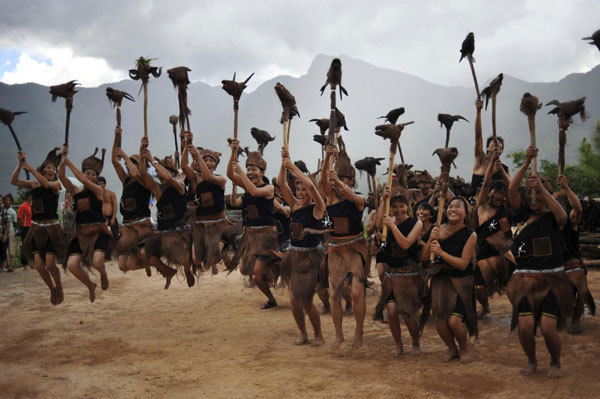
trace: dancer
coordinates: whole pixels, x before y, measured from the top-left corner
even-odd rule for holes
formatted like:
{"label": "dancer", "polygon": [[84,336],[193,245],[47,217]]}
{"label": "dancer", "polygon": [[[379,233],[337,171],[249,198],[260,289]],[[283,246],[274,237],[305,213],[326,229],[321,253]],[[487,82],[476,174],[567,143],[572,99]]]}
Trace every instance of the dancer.
{"label": "dancer", "polygon": [[[153,233],[153,229],[149,205],[151,192],[146,186],[138,170],[139,162],[139,153],[129,156],[117,145],[121,141],[122,129],[116,128],[111,160],[116,173],[123,186],[119,208],[123,219],[120,231],[120,236],[116,249],[119,268],[124,273],[131,270],[146,269],[147,276],[151,275],[150,267],[139,259],[139,252],[135,244]],[[125,162],[125,170],[121,164],[120,160]]]}
{"label": "dancer", "polygon": [[363,327],[366,310],[364,288],[369,273],[370,263],[370,258],[367,246],[363,234],[362,215],[366,201],[364,196],[354,191],[355,183],[355,170],[343,146],[338,155],[337,147],[328,144],[324,165],[329,165],[331,159],[336,157],[335,170],[322,169],[320,181],[324,192],[327,198],[327,214],[333,224],[333,229],[327,252],[327,264],[330,278],[331,310],[336,333],[336,337],[333,347],[338,349],[344,340],[342,325],[342,312],[341,301],[344,282],[347,278],[351,280],[351,295],[356,325],[352,347],[356,349],[363,345]]}
{"label": "dancer", "polygon": [[[290,245],[283,254],[281,262],[281,269],[282,281],[289,281],[289,293],[293,316],[300,331],[301,336],[297,344],[301,345],[310,343],[305,326],[305,313],[307,314],[314,330],[313,346],[321,346],[323,342],[319,313],[313,303],[314,294],[320,284],[319,270],[324,257],[324,251],[320,245],[322,236],[306,232],[305,229],[322,230],[322,220],[325,208],[325,204],[317,189],[309,177],[300,170],[290,159],[288,151],[284,148],[282,152],[282,166],[279,176],[280,187],[282,196],[291,209],[291,240]],[[295,196],[288,185],[286,177],[286,170],[290,171],[296,179]]]}
{"label": "dancer", "polygon": [[[59,179],[67,191],[73,196],[74,208],[76,212],[75,225],[75,232],[67,239],[67,269],[88,288],[90,301],[94,303],[96,286],[90,279],[87,272],[80,267],[82,263],[87,267],[93,266],[100,274],[102,291],[108,289],[109,283],[105,266],[105,257],[109,258],[114,246],[114,240],[102,214],[102,200],[104,193],[101,187],[97,183],[97,179],[103,169],[105,149],[102,153],[102,159],[96,158],[97,148],[92,155],[84,159],[80,170],[74,165],[68,157],[69,148],[63,145],[62,152],[62,158],[59,168]],[[82,188],[75,186],[66,175],[66,167],[70,168],[76,179],[83,184]]]}
{"label": "dancer", "polygon": [[428,261],[431,253],[435,254],[435,263],[442,265],[440,271],[432,277],[430,287],[431,292],[432,312],[435,319],[436,329],[439,335],[448,347],[449,353],[445,361],[459,358],[462,363],[470,361],[467,343],[468,335],[477,335],[477,323],[473,293],[473,269],[471,261],[474,253],[477,235],[465,226],[465,221],[468,215],[468,203],[463,197],[455,197],[448,205],[446,211],[447,223],[433,229],[427,242],[421,253],[421,261]]}
{"label": "dancer", "polygon": [[568,217],[565,226],[562,231],[564,243],[563,254],[566,276],[575,288],[575,306],[571,325],[569,332],[573,334],[581,334],[583,331],[582,318],[584,311],[584,304],[588,306],[588,310],[591,315],[595,315],[595,303],[588,286],[587,279],[587,271],[583,263],[579,249],[579,224],[581,220],[582,211],[582,207],[578,197],[569,187],[566,178],[563,174],[558,174],[557,183],[561,190],[557,195],[557,199],[561,204],[567,213]]}
{"label": "dancer", "polygon": [[[488,296],[492,296],[494,292],[502,293],[510,277],[511,271],[510,262],[514,263],[514,258],[509,250],[512,239],[511,225],[506,208],[506,186],[504,182],[508,177],[501,165],[498,151],[493,150],[490,155],[490,160],[477,201],[475,216],[477,240],[476,251],[476,265],[474,270],[475,288],[476,298],[483,308],[477,313],[480,318],[490,313],[488,301]],[[492,180],[493,171],[498,169],[504,180]]]}
{"label": "dancer", "polygon": [[[155,266],[159,272],[166,279],[165,289],[169,288],[172,277],[176,274],[176,270],[164,263],[161,258],[165,258],[168,264],[183,267],[188,286],[192,287],[195,282],[191,269],[191,256],[192,244],[191,229],[185,218],[187,207],[185,196],[185,188],[183,182],[177,178],[177,169],[175,160],[171,155],[159,161],[152,156],[148,148],[148,137],[143,137],[141,141],[139,173],[146,187],[148,187],[156,199],[158,231],[151,235],[139,241],[136,246],[140,248],[139,255],[145,264]],[[156,182],[147,170],[147,163],[151,164],[155,169],[159,182]]]}
{"label": "dancer", "polygon": [[521,371],[521,375],[532,375],[537,369],[537,358],[535,352],[535,334],[539,323],[541,326],[541,332],[551,357],[550,367],[548,373],[549,378],[561,378],[561,342],[557,329],[561,328],[573,311],[573,289],[564,272],[564,262],[562,254],[563,243],[561,230],[567,222],[567,215],[560,205],[545,188],[537,175],[529,176],[528,189],[523,199],[519,192],[519,186],[533,158],[537,156],[537,148],[530,146],[526,152],[526,159],[524,163],[511,181],[508,192],[511,208],[515,214],[521,213],[523,224],[514,237],[513,248],[517,264],[516,269],[509,281],[507,288],[508,296],[513,308],[511,330],[518,326],[520,344],[528,358],[528,366]]}
{"label": "dancer", "polygon": [[[11,184],[31,191],[32,199],[32,211],[31,226],[23,242],[22,250],[27,259],[34,264],[37,271],[50,290],[50,301],[54,306],[63,302],[64,298],[60,272],[56,265],[57,260],[62,263],[65,249],[65,239],[58,218],[57,212],[59,195],[61,187],[60,183],[57,179],[57,167],[60,156],[56,155],[57,147],[49,152],[43,163],[36,169],[32,168],[30,164],[25,161],[27,155],[23,152],[18,152],[18,164],[11,177]],[[20,180],[19,176],[21,169],[28,171],[34,176],[37,181],[31,180]]]}
{"label": "dancer", "polygon": [[99,176],[97,180],[99,186],[103,189],[104,193],[103,199],[102,212],[108,226],[109,226],[115,240],[118,240],[119,236],[119,228],[118,223],[116,218],[117,208],[117,204],[116,195],[113,191],[106,188],[106,180],[103,176]]}
{"label": "dancer", "polygon": [[241,167],[235,159],[239,146],[239,140],[233,139],[231,143],[232,152],[227,169],[227,175],[234,184],[243,188],[245,192],[241,198],[232,194],[231,203],[235,206],[242,207],[242,213],[244,230],[242,240],[233,259],[230,267],[234,268],[241,261],[240,271],[242,275],[250,277],[250,285],[256,285],[267,298],[267,302],[260,306],[262,310],[277,307],[277,303],[268,285],[275,283],[279,275],[279,265],[273,262],[269,262],[269,258],[256,252],[275,250],[279,249],[274,214],[274,187],[264,175],[267,165],[259,152],[251,152],[247,155],[245,174]]}
{"label": "dancer", "polygon": [[[203,265],[204,270],[211,269],[213,274],[218,274],[217,264],[222,258],[222,252],[224,244],[221,239],[224,231],[230,227],[225,210],[224,192],[227,180],[225,176],[218,175],[214,172],[219,163],[221,154],[208,149],[198,150],[191,142],[191,134],[182,153],[182,170],[191,183],[191,189],[195,194],[195,218],[192,228],[193,245],[192,250],[193,265]],[[188,154],[192,155],[193,161],[191,168],[188,159]],[[200,174],[195,171],[200,170]]]}
{"label": "dancer", "polygon": [[427,295],[427,285],[418,268],[419,258],[418,240],[423,226],[422,222],[408,216],[408,209],[410,205],[407,198],[401,195],[392,196],[391,188],[385,187],[383,193],[382,204],[390,197],[390,214],[385,216],[381,210],[377,215],[377,227],[387,226],[389,233],[386,241],[378,256],[378,270],[381,266],[384,270],[384,277],[382,281],[382,292],[378,308],[382,308],[385,303],[389,317],[389,326],[396,345],[392,352],[392,356],[399,356],[403,351],[399,314],[401,315],[410,333],[412,340],[412,354],[417,355],[421,354],[419,339],[420,335],[419,324],[417,313]]}

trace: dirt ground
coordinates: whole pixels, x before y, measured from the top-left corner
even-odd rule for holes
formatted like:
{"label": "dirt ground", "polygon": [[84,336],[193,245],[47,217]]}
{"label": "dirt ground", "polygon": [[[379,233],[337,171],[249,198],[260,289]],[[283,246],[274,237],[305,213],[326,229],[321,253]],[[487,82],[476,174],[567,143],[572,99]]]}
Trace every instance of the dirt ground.
{"label": "dirt ground", "polygon": [[[416,358],[406,355],[396,358],[390,357],[393,341],[387,325],[370,321],[379,292],[369,292],[364,349],[351,350],[354,316],[344,317],[346,341],[339,352],[328,349],[334,334],[331,316],[322,316],[326,344],[319,348],[292,345],[297,336],[286,291],[280,289],[276,294],[280,307],[276,309],[258,310],[264,299],[257,289],[245,288],[241,277],[238,273],[200,276],[196,286],[189,289],[181,277],[165,292],[162,278],[155,275],[148,279],[143,271],[122,274],[113,262],[108,265],[110,290],[98,294],[95,304],[88,301],[86,289],[70,274],[64,275],[65,302],[58,306],[51,306],[48,292],[35,270],[0,274],[0,398],[176,398],[224,397],[229,398],[335,397],[418,398],[598,397],[600,393],[600,317],[585,317],[583,336],[562,334],[564,379],[547,380],[549,357],[541,337],[537,339],[540,370],[534,377],[521,377],[518,372],[527,363],[516,334],[509,335],[509,304],[505,295],[491,300],[492,315],[480,324],[480,340],[472,341],[473,363],[441,363],[445,349],[432,324],[426,327],[421,343],[422,355]],[[594,269],[588,276],[593,296],[600,299],[600,271]],[[402,326],[405,348],[410,347],[409,332]]]}

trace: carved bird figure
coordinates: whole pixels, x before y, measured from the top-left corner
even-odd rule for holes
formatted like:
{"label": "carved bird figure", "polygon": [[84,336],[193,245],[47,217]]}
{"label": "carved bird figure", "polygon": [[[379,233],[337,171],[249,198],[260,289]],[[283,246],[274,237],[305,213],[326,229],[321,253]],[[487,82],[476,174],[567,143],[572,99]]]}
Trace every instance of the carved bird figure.
{"label": "carved bird figure", "polygon": [[49,92],[52,96],[52,102],[55,102],[58,97],[67,98],[72,98],[78,91],[75,90],[75,87],[80,84],[75,80],[73,80],[59,85],[51,86]]}
{"label": "carved bird figure", "polygon": [[456,115],[444,114],[440,113],[439,115],[438,113],[438,122],[439,120],[441,126],[445,126],[447,130],[452,128],[453,123],[458,121],[459,120],[464,120],[468,122],[469,122],[467,119],[460,115]]}
{"label": "carved bird figure", "polygon": [[400,116],[405,113],[405,109],[404,107],[400,107],[392,110],[387,113],[386,115],[378,117],[378,119],[386,119],[386,121],[392,124],[396,124],[397,121]]}
{"label": "carved bird figure", "polygon": [[501,72],[495,79],[490,82],[489,86],[488,86],[481,91],[481,95],[486,97],[486,101],[485,105],[486,111],[488,105],[489,99],[495,95],[497,95],[500,89],[503,79],[503,75]]}
{"label": "carved bird figure", "polygon": [[251,134],[258,144],[258,148],[259,152],[263,153],[264,149],[268,144],[270,142],[276,139],[275,138],[275,137],[270,136],[270,135],[267,131],[259,129],[255,127],[251,128]]}
{"label": "carved bird figure", "polygon": [[285,86],[278,82],[277,82],[274,88],[276,93],[279,98],[283,108],[289,110],[289,118],[291,119],[295,116],[301,117],[296,105],[296,101],[294,96],[289,92]]}
{"label": "carved bird figure", "polygon": [[134,98],[128,93],[123,91],[117,90],[110,87],[109,86],[106,90],[106,95],[108,98],[110,104],[115,108],[115,106],[121,106],[122,104],[123,99],[126,99],[135,102]]}
{"label": "carved bird figure", "polygon": [[595,45],[600,51],[600,30],[597,30],[589,37],[582,38],[582,40],[589,40],[589,44],[591,45]]}
{"label": "carved bird figure", "polygon": [[325,135],[329,127],[329,119],[327,118],[321,118],[319,119],[310,119],[309,122],[315,122],[318,127],[319,127],[321,135]]}
{"label": "carved bird figure", "polygon": [[136,61],[136,69],[129,69],[129,75],[131,79],[136,80],[141,80],[143,84],[147,84],[151,75],[156,78],[160,77],[162,71],[162,67],[156,67],[149,64],[156,59],[150,58],[139,57]]}
{"label": "carved bird figure", "polygon": [[0,121],[6,125],[11,125],[15,118],[15,116],[27,113],[26,111],[21,111],[15,112],[5,109],[0,108]]}
{"label": "carved bird figure", "polygon": [[375,158],[369,156],[355,162],[354,165],[359,171],[363,171],[371,176],[375,176],[376,170],[377,165],[381,165],[381,161],[386,158]]}
{"label": "carved bird figure", "polygon": [[468,55],[472,56],[475,50],[475,41],[473,32],[470,32],[466,37],[462,43],[461,50],[460,49],[461,56],[459,60],[459,64],[461,62],[463,58],[470,56]]}
{"label": "carved bird figure", "polygon": [[241,82],[235,82],[236,76],[235,72],[232,80],[222,80],[222,89],[224,90],[234,98],[234,101],[239,101],[244,89],[247,87],[247,83],[251,78],[254,74],[253,72],[245,81]]}
{"label": "carved bird figure", "polygon": [[304,161],[300,160],[298,160],[294,162],[294,165],[300,169],[300,171],[306,174],[310,173]]}
{"label": "carved bird figure", "polygon": [[327,145],[328,137],[324,135],[314,135],[313,138],[314,141],[322,145],[322,146],[326,146]]}
{"label": "carved bird figure", "polygon": [[334,88],[338,85],[340,92],[340,99],[342,99],[342,93],[348,96],[347,90],[341,85],[342,79],[342,66],[340,58],[334,58],[327,73],[327,78],[325,83],[320,90],[322,96],[326,87],[329,85]]}
{"label": "carved bird figure", "polygon": [[586,97],[581,98],[576,100],[559,103],[557,100],[553,100],[547,103],[546,106],[553,105],[556,107],[547,113],[550,114],[556,114],[559,118],[567,120],[571,123],[573,115],[579,114],[582,120],[586,120],[588,116],[586,113],[584,104]]}

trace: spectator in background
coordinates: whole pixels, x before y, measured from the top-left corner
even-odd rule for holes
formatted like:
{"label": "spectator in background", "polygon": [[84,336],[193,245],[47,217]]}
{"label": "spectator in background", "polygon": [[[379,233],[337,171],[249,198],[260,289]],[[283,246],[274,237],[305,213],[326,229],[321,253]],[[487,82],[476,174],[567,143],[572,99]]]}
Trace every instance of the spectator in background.
{"label": "spectator in background", "polygon": [[[19,237],[21,238],[21,242],[23,242],[31,226],[32,211],[31,208],[32,195],[29,190],[25,195],[25,201],[19,206],[17,214],[19,229]],[[28,260],[21,249],[21,263],[24,270],[28,270]]]}
{"label": "spectator in background", "polygon": [[65,200],[61,203],[62,225],[62,229],[65,236],[69,236],[72,233],[74,233],[75,219],[75,214],[73,210],[73,199],[71,194],[67,192],[65,195]]}
{"label": "spectator in background", "polygon": [[115,239],[118,240],[119,236],[119,230],[117,221],[116,216],[118,209],[116,194],[112,191],[106,188],[106,180],[103,176],[99,176],[97,181],[99,186],[104,190],[104,194],[103,198],[102,209],[103,217],[106,219],[107,223],[111,230]]}
{"label": "spectator in background", "polygon": [[3,197],[4,206],[8,211],[10,220],[9,224],[8,241],[6,249],[7,251],[7,264],[12,267],[12,257],[16,252],[15,229],[16,224],[17,226],[17,212],[12,208],[12,204],[14,200],[11,193],[9,193]]}
{"label": "spectator in background", "polygon": [[10,263],[6,264],[7,258],[7,254],[8,240],[10,228],[10,212],[4,205],[3,197],[1,195],[2,201],[2,205],[0,208],[0,266],[0,271],[6,272],[10,272],[14,271]]}

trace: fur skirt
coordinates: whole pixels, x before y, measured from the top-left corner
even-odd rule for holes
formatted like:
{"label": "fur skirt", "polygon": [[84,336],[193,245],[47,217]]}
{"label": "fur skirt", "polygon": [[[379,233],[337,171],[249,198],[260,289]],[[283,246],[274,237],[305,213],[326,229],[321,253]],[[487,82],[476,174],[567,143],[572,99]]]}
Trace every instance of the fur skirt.
{"label": "fur skirt", "polygon": [[459,297],[465,306],[466,311],[464,322],[470,335],[478,335],[474,290],[473,276],[467,276],[458,278],[440,277],[433,276],[431,280],[430,290],[431,292],[431,308],[433,316],[435,320],[447,321],[454,311],[457,301]]}
{"label": "fur skirt", "polygon": [[367,245],[363,237],[349,239],[346,244],[344,241],[334,240],[330,241],[327,252],[326,261],[329,274],[330,282],[333,292],[331,293],[333,301],[340,301],[343,282],[348,273],[352,273],[353,278],[364,284],[366,281],[370,271],[370,257]]}
{"label": "fur skirt", "polygon": [[34,253],[38,253],[43,258],[45,258],[46,252],[46,248],[53,247],[57,258],[57,263],[64,263],[66,247],[65,238],[60,224],[49,223],[45,226],[32,222],[31,226],[23,243],[22,248],[23,253],[29,261],[33,262]]}
{"label": "fur skirt", "polygon": [[281,283],[288,286],[295,301],[303,304],[310,304],[316,291],[319,280],[319,272],[324,256],[323,250],[318,247],[302,250],[289,249],[283,254],[280,265],[281,269]]}

